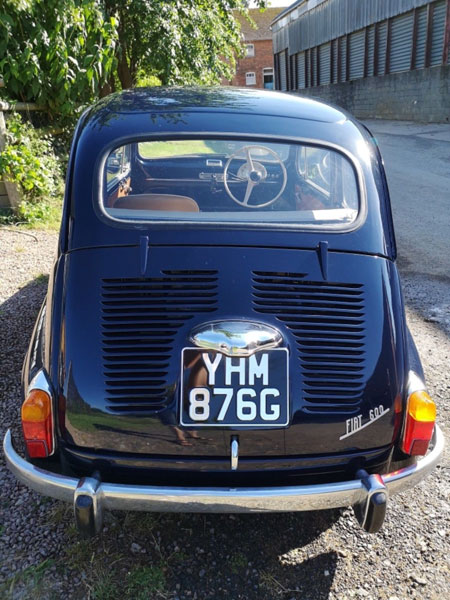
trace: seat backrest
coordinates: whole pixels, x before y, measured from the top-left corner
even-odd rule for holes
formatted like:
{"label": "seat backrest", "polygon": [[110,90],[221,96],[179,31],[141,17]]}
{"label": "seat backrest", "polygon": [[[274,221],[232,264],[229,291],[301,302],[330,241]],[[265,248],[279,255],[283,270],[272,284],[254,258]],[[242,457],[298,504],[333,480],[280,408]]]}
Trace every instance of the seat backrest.
{"label": "seat backrest", "polygon": [[150,193],[146,194],[138,194],[119,197],[114,203],[113,208],[118,209],[165,211],[192,212],[199,212],[199,206],[195,200],[187,196],[166,194],[155,194]]}

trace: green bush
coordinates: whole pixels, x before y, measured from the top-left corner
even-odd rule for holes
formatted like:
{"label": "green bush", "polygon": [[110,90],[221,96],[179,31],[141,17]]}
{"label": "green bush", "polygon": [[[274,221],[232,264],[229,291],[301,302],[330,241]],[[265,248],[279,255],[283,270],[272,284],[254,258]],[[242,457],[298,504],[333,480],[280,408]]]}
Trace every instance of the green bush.
{"label": "green bush", "polygon": [[61,205],[61,199],[63,191],[63,181],[61,160],[57,157],[52,146],[51,137],[43,134],[30,124],[24,123],[19,113],[12,113],[7,122],[6,147],[0,154],[0,178],[18,184],[22,199],[16,216],[19,220],[29,223],[52,220],[56,217],[55,213]]}
{"label": "green bush", "polygon": [[144,70],[140,70],[137,76],[137,80],[136,87],[154,87],[161,86],[161,81],[156,75],[152,74],[146,74]]}

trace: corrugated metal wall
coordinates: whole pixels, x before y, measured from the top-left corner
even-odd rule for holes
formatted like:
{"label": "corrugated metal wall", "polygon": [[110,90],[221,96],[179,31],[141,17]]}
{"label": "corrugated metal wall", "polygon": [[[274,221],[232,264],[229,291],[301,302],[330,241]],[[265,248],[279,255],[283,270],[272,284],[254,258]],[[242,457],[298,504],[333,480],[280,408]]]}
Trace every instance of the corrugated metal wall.
{"label": "corrugated metal wall", "polygon": [[423,68],[425,65],[426,37],[427,37],[427,6],[421,8],[417,11],[416,18],[416,50],[415,55],[414,68]]}
{"label": "corrugated metal wall", "polygon": [[319,71],[320,85],[328,85],[331,81],[330,73],[331,65],[331,43],[327,43],[320,46],[319,51],[319,63],[320,67]]}
{"label": "corrugated metal wall", "polygon": [[313,48],[310,52],[310,76],[311,86],[315,86],[318,85],[317,66],[317,48]]}
{"label": "corrugated metal wall", "polygon": [[442,0],[433,6],[432,30],[432,39],[430,57],[430,65],[432,66],[441,64],[444,40],[447,2],[446,0]]}
{"label": "corrugated metal wall", "polygon": [[320,4],[291,22],[285,27],[277,28],[277,22],[273,27],[273,44],[274,54],[289,47],[291,54],[318,45],[367,26],[429,3],[431,0],[329,0]]}
{"label": "corrugated metal wall", "polygon": [[338,40],[334,40],[331,42],[332,46],[332,83],[337,83],[338,81]]}
{"label": "corrugated metal wall", "polygon": [[297,73],[298,89],[301,89],[306,87],[305,66],[305,52],[302,52],[297,55]]}
{"label": "corrugated metal wall", "polygon": [[367,76],[374,76],[374,63],[375,41],[375,25],[373,25],[367,28]]}
{"label": "corrugated metal wall", "polygon": [[347,51],[346,38],[342,37],[338,41],[338,54],[339,58],[338,71],[338,81],[346,81],[347,77],[346,61]]}
{"label": "corrugated metal wall", "polygon": [[364,76],[364,66],[365,44],[365,30],[363,29],[349,35],[349,79],[351,80],[360,78]]}
{"label": "corrugated metal wall", "polygon": [[376,65],[376,75],[384,75],[385,73],[386,60],[387,40],[387,22],[383,22],[378,24],[377,28],[378,42],[377,46]]}
{"label": "corrugated metal wall", "polygon": [[[305,38],[300,44],[292,45],[275,54],[275,64],[278,71],[277,86],[283,90],[300,89],[382,75],[442,64],[444,56],[444,43],[448,0],[344,0],[324,0],[313,9],[304,13],[278,32],[288,43],[300,32],[304,30]],[[338,31],[345,31],[349,25],[349,12],[353,7],[353,31],[330,40],[329,36]],[[378,18],[394,12],[408,7],[410,9],[380,21]],[[308,45],[307,41],[318,40],[318,33],[322,33],[322,43]],[[374,22],[362,28],[355,28],[365,20]],[[300,45],[303,49],[298,52],[292,50]],[[338,14],[333,11],[340,7],[343,11]],[[410,8],[420,4],[417,8]]]}
{"label": "corrugated metal wall", "polygon": [[284,91],[288,90],[287,89],[287,83],[286,60],[286,52],[282,52],[279,56],[279,67],[280,85],[280,89]]}
{"label": "corrugated metal wall", "polygon": [[391,50],[389,60],[389,73],[409,70],[411,66],[411,59],[413,44],[414,13],[412,11],[394,18],[391,23]]}

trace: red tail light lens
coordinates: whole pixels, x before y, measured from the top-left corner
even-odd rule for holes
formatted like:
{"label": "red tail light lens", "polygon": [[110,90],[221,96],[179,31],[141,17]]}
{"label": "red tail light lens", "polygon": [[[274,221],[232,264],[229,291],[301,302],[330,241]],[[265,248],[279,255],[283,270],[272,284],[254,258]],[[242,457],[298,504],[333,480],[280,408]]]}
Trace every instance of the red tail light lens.
{"label": "red tail light lens", "polygon": [[53,451],[53,432],[52,413],[51,398],[49,394],[43,390],[35,389],[29,393],[22,406],[21,412],[23,433],[28,453],[31,458],[43,458],[49,456]]}
{"label": "red tail light lens", "polygon": [[407,454],[412,455],[422,455],[426,454],[433,432],[436,416],[436,406],[434,402],[425,391],[418,391],[411,394],[408,398],[406,419],[401,449]]}

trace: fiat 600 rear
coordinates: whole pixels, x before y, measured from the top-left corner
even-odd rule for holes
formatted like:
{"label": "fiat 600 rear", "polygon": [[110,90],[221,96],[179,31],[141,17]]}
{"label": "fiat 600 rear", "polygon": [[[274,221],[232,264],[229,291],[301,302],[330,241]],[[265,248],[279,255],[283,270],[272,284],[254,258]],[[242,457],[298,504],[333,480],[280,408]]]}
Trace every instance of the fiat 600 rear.
{"label": "fiat 600 rear", "polygon": [[58,255],[24,366],[22,420],[26,459],[15,450],[10,431],[3,439],[7,464],[20,480],[38,492],[74,503],[77,526],[86,534],[99,532],[104,509],[199,512],[300,511],[352,506],[366,531],[378,531],[383,521],[389,495],[412,487],[438,463],[444,441],[435,420],[436,406],[428,395],[418,354],[405,321],[388,192],[379,149],[368,131],[348,115],[326,104],[280,93],[216,88],[134,90],[111,96],[84,113],[76,130],[70,160]]}

